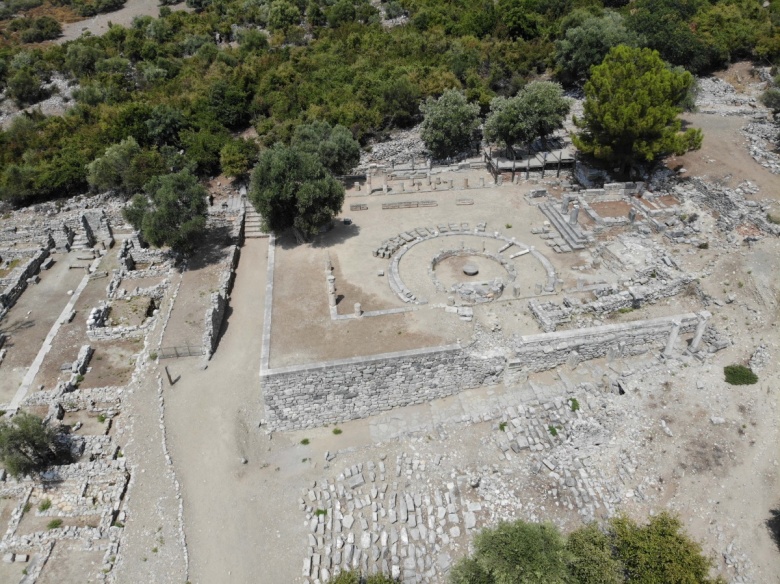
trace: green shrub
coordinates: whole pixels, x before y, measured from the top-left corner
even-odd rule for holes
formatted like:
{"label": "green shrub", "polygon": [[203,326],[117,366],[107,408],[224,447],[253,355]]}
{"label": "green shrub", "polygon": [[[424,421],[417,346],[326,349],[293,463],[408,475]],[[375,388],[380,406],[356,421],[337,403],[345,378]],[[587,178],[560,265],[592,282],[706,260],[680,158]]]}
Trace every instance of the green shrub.
{"label": "green shrub", "polygon": [[555,437],[558,435],[558,431],[556,427],[551,425],[549,425],[548,428],[549,433],[554,437]]}
{"label": "green shrub", "polygon": [[43,512],[51,508],[52,503],[50,499],[49,498],[45,498],[40,502],[38,506],[38,511]]}
{"label": "green shrub", "polygon": [[310,440],[307,438],[305,438],[300,441],[301,446],[302,445],[308,445],[310,444]]}
{"label": "green shrub", "polygon": [[702,553],[701,546],[686,535],[678,518],[665,512],[650,519],[647,525],[638,525],[632,520],[624,516],[613,519],[609,525],[609,531],[614,547],[614,555],[623,565],[627,582],[648,583],[680,583],[693,582],[703,584],[719,582],[708,577],[710,562]]}
{"label": "green shrub", "polygon": [[335,428],[333,428],[332,432],[334,435],[338,435],[342,434],[343,430],[337,427]]}
{"label": "green shrub", "polygon": [[732,385],[748,385],[757,383],[758,379],[757,375],[749,368],[741,365],[729,365],[724,368],[725,381]]}
{"label": "green shrub", "polygon": [[512,523],[502,522],[495,527],[485,529],[474,538],[474,556],[461,560],[453,569],[450,579],[451,584],[563,584],[566,580],[567,569],[565,561],[564,539],[554,525],[517,521]]}
{"label": "green shrub", "polygon": [[572,398],[569,400],[570,404],[570,408],[572,412],[576,412],[580,409],[580,405],[577,399],[576,398]]}
{"label": "green shrub", "polygon": [[97,421],[102,424],[103,422],[104,424],[106,420],[106,416],[103,414],[99,414],[97,417]]}
{"label": "green shrub", "polygon": [[[462,558],[452,569],[449,580],[450,584],[618,584],[625,582],[644,584],[725,584],[722,579],[708,579],[710,562],[701,552],[701,547],[684,533],[677,518],[665,513],[650,519],[647,525],[640,525],[622,515],[600,527],[594,524],[579,528],[564,538],[554,525],[527,523],[521,520],[485,529],[476,536],[473,555]],[[360,584],[360,579],[344,580],[343,584]]]}
{"label": "green shrub", "polygon": [[698,248],[704,250],[709,249],[709,243],[707,242],[703,242],[698,245]]}
{"label": "green shrub", "polygon": [[54,519],[52,519],[47,525],[47,529],[51,530],[54,529],[59,528],[63,523],[62,519],[58,518]]}
{"label": "green shrub", "polygon": [[567,539],[566,550],[570,555],[567,559],[568,570],[572,577],[572,581],[581,584],[619,584],[623,582],[622,565],[612,554],[612,543],[608,535],[600,530],[594,523],[589,525],[582,527],[571,533]]}

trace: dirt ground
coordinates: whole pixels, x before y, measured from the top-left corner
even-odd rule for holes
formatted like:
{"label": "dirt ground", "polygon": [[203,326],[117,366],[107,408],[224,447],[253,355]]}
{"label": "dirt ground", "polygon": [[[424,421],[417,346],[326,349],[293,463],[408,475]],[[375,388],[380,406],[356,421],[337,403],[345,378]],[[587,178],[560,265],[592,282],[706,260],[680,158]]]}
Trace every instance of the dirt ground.
{"label": "dirt ground", "polygon": [[68,269],[71,264],[80,265],[84,263],[77,261],[78,251],[66,254],[54,253],[55,263],[49,270],[40,271],[40,282],[27,288],[0,323],[0,331],[10,336],[4,347],[8,351],[0,367],[0,404],[9,402],[18,388],[52,326],[70,299],[66,292],[75,289],[86,273],[81,269]]}
{"label": "dirt ground", "polygon": [[[42,384],[45,390],[52,390],[59,379],[70,378],[70,371],[62,372],[62,365],[75,361],[81,346],[89,344],[96,350],[90,365],[92,372],[87,373],[81,387],[104,387],[110,385],[122,385],[128,381],[134,365],[133,355],[139,351],[142,344],[141,340],[113,341],[91,341],[87,335],[85,323],[91,309],[106,301],[106,288],[110,278],[99,278],[89,281],[81,294],[74,307],[76,315],[70,323],[64,323],[61,327],[42,363],[31,387],[36,391]],[[115,245],[101,260],[99,271],[111,272],[116,265],[119,245]]]}
{"label": "dirt ground", "polygon": [[42,584],[60,584],[66,582],[81,583],[85,584],[102,581],[101,569],[104,552],[98,551],[85,551],[79,543],[75,542],[59,541],[55,545],[51,555],[46,564],[40,576],[35,582]]}
{"label": "dirt ground", "polygon": [[205,313],[210,304],[211,293],[218,291],[219,277],[223,267],[222,262],[227,253],[227,247],[220,242],[205,242],[195,251],[184,273],[176,302],[163,338],[163,347],[184,346],[201,346],[205,323]]}
{"label": "dirt ground", "polygon": [[693,126],[702,129],[704,136],[702,148],[677,157],[671,157],[666,161],[669,168],[687,170],[680,176],[687,177],[703,177],[712,182],[719,182],[730,187],[735,187],[744,180],[749,180],[760,187],[760,191],[756,197],[762,199],[768,198],[777,200],[780,196],[780,176],[767,171],[752,159],[745,145],[748,141],[740,132],[747,122],[743,117],[705,114],[686,114],[682,117]]}
{"label": "dirt ground", "polygon": [[[232,296],[234,309],[229,315],[219,348],[206,370],[201,370],[199,358],[180,359],[167,363],[174,377],[182,375],[174,386],[165,389],[167,407],[166,424],[184,499],[185,530],[191,562],[191,579],[193,583],[241,584],[256,581],[260,573],[264,582],[293,582],[300,570],[299,562],[288,562],[290,551],[305,533],[297,517],[297,500],[288,496],[291,484],[299,482],[307,466],[292,464],[298,453],[289,453],[289,464],[264,464],[272,444],[270,438],[258,430],[260,399],[259,368],[262,322],[262,292],[265,288],[267,240],[249,240],[243,248]],[[245,465],[240,462],[243,456],[252,462]]]}
{"label": "dirt ground", "polygon": [[[104,14],[100,14],[92,18],[63,24],[63,34],[55,42],[62,43],[76,39],[86,32],[95,35],[103,35],[109,28],[109,23],[130,27],[135,17],[148,15],[156,17],[159,15],[160,5],[156,0],[128,0],[120,10]],[[172,11],[182,10],[191,11],[183,2],[170,7]]]}
{"label": "dirt ground", "polygon": [[[413,246],[400,262],[399,271],[406,286],[430,304],[416,306],[403,303],[393,292],[388,284],[389,260],[373,257],[372,252],[386,240],[402,232],[420,227],[435,227],[441,223],[468,223],[472,232],[480,222],[487,222],[486,230],[517,239],[518,243],[535,247],[554,264],[566,287],[576,285],[576,278],[570,269],[577,257],[556,255],[539,236],[531,233],[531,228],[541,226],[547,219],[534,207],[530,207],[522,196],[536,186],[506,184],[499,188],[478,188],[417,193],[400,191],[400,181],[390,181],[391,194],[366,195],[364,191],[351,191],[345,202],[343,216],[351,219],[351,226],[336,220],[335,228],[310,245],[296,245],[289,235],[277,240],[270,362],[272,367],[403,350],[450,343],[470,337],[474,326],[441,311],[449,294],[437,292],[428,273],[431,259],[443,249],[469,248],[497,253],[504,243],[470,235],[442,237]],[[512,286],[518,286],[520,299],[534,295],[535,284],[546,283],[547,275],[541,264],[529,254],[510,261],[517,270],[518,280],[510,282],[503,268],[475,278],[484,281],[501,273],[508,286],[500,301],[490,304],[494,318],[508,322],[510,331],[525,334],[538,331],[532,320],[519,316],[518,301],[513,299]],[[357,301],[365,311],[414,306],[416,311],[354,320],[332,322],[328,312],[325,268],[328,258],[335,269],[338,314],[352,314]],[[434,200],[436,207],[382,210],[382,204],[407,200]],[[607,269],[577,276],[595,280],[615,278]],[[347,212],[351,204],[367,204],[368,210]],[[477,184],[484,173],[468,173],[470,184]],[[457,205],[458,198],[473,198],[474,205]],[[456,184],[462,184],[463,174],[457,173]]]}

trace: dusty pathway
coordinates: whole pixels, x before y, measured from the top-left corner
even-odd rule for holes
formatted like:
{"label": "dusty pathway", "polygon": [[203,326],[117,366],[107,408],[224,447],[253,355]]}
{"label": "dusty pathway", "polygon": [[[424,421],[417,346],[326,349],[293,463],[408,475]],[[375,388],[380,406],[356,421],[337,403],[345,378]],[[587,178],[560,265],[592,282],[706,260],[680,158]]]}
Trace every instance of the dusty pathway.
{"label": "dusty pathway", "polygon": [[[282,477],[287,473],[305,471],[301,461],[264,461],[272,442],[257,425],[262,416],[260,386],[258,377],[266,270],[267,240],[250,240],[242,249],[225,330],[217,351],[206,370],[201,370],[200,358],[171,361],[169,367],[174,378],[181,375],[181,379],[166,391],[166,424],[172,455],[183,493],[185,526],[190,562],[190,578],[193,583],[293,582],[300,571],[300,564],[290,565],[285,559],[297,555],[284,552],[304,541],[295,498],[284,496],[287,487]],[[286,515],[291,521],[277,521]],[[285,532],[276,529],[281,523]]]}
{"label": "dusty pathway", "polygon": [[[158,368],[148,360],[129,386],[126,401],[128,420],[121,419],[120,432],[129,431],[129,439],[123,450],[131,463],[131,479],[126,506],[127,518],[116,573],[116,584],[180,584],[186,580],[186,563],[178,518],[180,507],[171,466],[167,462],[163,445],[164,436],[160,419],[160,402],[158,392]],[[148,352],[155,352],[162,332],[159,323],[148,341]],[[170,289],[162,304],[164,309],[169,308],[172,292],[177,289],[181,276],[175,273]]]}
{"label": "dusty pathway", "polygon": [[[101,35],[108,31],[110,24],[120,25],[127,27],[131,26],[135,17],[147,15],[155,17],[159,16],[160,6],[158,0],[128,0],[124,7],[117,11],[98,15],[92,18],[63,24],[63,34],[55,42],[62,43],[79,38],[83,33],[88,32],[93,35]],[[191,11],[182,3],[170,7],[172,11],[182,10]]]}

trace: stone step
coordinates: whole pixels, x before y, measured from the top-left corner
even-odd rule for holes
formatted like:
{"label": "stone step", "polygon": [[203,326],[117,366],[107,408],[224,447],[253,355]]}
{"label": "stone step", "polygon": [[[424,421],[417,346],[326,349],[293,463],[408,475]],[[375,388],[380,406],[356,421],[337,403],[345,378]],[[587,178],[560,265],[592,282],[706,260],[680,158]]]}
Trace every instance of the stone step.
{"label": "stone step", "polygon": [[587,240],[570,225],[547,203],[543,203],[538,207],[559,233],[569,247],[574,250],[579,250],[584,249]]}

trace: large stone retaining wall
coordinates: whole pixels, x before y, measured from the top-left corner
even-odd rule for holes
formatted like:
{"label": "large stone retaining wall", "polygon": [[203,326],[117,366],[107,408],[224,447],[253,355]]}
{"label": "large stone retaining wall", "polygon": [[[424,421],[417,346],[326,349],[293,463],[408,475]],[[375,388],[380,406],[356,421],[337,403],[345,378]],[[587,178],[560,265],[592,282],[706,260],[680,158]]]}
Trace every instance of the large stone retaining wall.
{"label": "large stone retaining wall", "polygon": [[617,356],[626,356],[637,355],[662,346],[669,338],[675,323],[679,323],[679,333],[689,333],[695,330],[704,317],[694,312],[675,316],[541,334],[520,337],[516,347],[514,358],[509,361],[509,368],[535,372],[551,369],[572,361],[576,362],[604,357],[610,354]]}
{"label": "large stone retaining wall", "polygon": [[321,426],[369,416],[393,408],[417,404],[452,395],[464,390],[498,382],[503,372],[506,361],[504,357],[483,358],[459,346],[446,346],[409,351],[260,371],[268,425],[271,430],[290,430]]}

